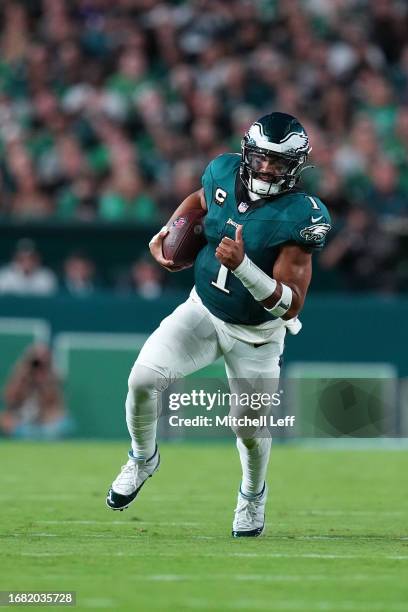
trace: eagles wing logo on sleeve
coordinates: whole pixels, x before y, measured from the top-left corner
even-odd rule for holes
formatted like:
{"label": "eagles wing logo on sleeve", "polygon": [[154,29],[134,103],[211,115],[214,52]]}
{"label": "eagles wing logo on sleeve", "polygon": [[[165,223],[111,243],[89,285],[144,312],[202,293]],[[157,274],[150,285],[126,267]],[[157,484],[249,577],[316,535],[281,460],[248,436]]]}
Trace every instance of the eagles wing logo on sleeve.
{"label": "eagles wing logo on sleeve", "polygon": [[328,232],[331,228],[330,224],[326,223],[321,223],[319,224],[315,224],[302,229],[300,232],[301,237],[305,239],[306,241],[311,242],[319,242],[323,240]]}

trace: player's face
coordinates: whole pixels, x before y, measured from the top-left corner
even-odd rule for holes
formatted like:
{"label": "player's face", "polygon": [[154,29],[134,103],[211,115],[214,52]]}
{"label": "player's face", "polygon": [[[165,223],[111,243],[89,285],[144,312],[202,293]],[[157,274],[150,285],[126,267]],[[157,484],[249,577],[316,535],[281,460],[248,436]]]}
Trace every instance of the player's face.
{"label": "player's face", "polygon": [[267,182],[271,182],[285,174],[289,171],[290,162],[278,156],[271,154],[268,155],[256,152],[248,152],[248,158],[249,164],[251,168],[256,174],[258,178]]}

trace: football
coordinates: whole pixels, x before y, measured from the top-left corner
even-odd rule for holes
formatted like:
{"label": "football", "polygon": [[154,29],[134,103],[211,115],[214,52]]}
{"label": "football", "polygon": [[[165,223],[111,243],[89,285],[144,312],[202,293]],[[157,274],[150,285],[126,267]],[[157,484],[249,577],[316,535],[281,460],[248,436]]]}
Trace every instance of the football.
{"label": "football", "polygon": [[200,251],[206,243],[203,224],[204,210],[200,208],[191,210],[175,219],[170,226],[168,234],[164,238],[162,246],[163,256],[167,259],[172,260],[176,266],[192,264]]}

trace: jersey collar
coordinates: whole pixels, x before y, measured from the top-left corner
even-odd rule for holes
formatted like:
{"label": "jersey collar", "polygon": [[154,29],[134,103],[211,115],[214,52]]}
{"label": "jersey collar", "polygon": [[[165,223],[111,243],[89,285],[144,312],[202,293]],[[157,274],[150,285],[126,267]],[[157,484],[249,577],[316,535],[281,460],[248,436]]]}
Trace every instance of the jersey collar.
{"label": "jersey collar", "polygon": [[237,173],[235,181],[235,196],[238,210],[240,205],[244,205],[245,209],[244,211],[239,211],[241,214],[253,209],[261,207],[268,203],[271,199],[260,198],[256,200],[251,200],[247,190],[241,181],[239,173]]}
{"label": "jersey collar", "polygon": [[[288,195],[288,193],[300,193],[304,191],[298,186],[295,186],[292,190],[277,194],[268,198],[260,198],[256,200],[251,200],[249,196],[248,192],[241,180],[238,172],[236,176],[235,183],[235,196],[238,210],[241,203],[247,206],[246,210],[244,212],[249,212],[253,210],[269,204],[273,203],[283,196]],[[241,214],[243,213],[239,211]]]}

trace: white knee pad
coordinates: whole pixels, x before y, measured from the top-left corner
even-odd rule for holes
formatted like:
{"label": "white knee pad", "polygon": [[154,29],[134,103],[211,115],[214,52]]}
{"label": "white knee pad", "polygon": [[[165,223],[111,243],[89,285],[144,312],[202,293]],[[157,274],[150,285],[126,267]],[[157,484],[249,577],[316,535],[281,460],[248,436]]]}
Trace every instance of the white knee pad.
{"label": "white knee pad", "polygon": [[169,379],[163,374],[149,367],[136,362],[130,374],[128,381],[128,386],[129,390],[126,404],[127,412],[129,409],[135,414],[155,413],[157,415],[161,412],[160,405],[160,395],[170,384]]}
{"label": "white knee pad", "polygon": [[136,362],[131,371],[128,381],[128,386],[129,390],[136,394],[147,390],[160,392],[166,389],[170,383],[169,379],[163,374],[155,370],[148,366],[140,364]]}

